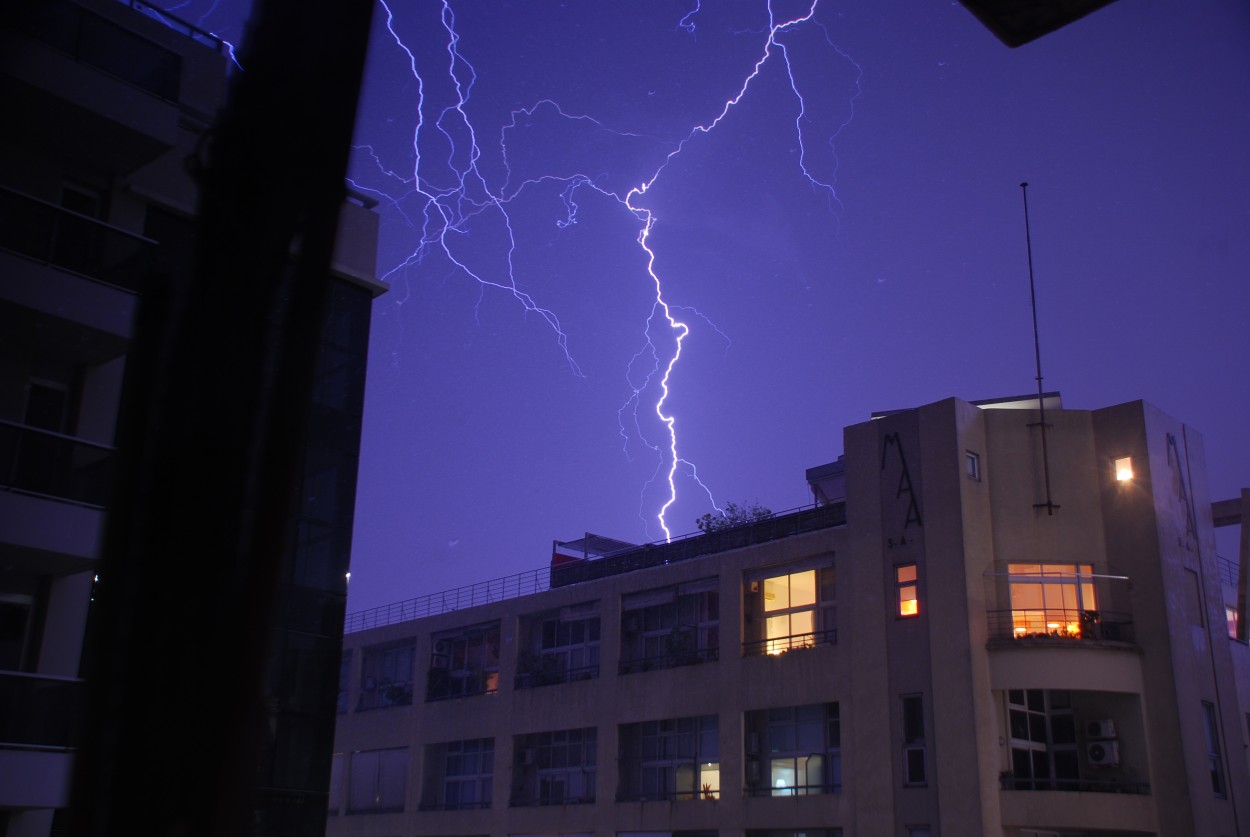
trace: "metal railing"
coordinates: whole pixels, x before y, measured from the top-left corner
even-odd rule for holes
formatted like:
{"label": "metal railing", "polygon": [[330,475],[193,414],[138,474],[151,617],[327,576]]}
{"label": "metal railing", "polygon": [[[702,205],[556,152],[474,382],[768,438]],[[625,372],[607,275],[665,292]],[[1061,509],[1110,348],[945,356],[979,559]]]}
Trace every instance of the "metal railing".
{"label": "metal railing", "polygon": [[77,745],[80,736],[82,715],[85,707],[85,682],[80,679],[0,670],[0,747],[14,745],[29,747],[69,749]]}
{"label": "metal railing", "polygon": [[514,689],[525,689],[585,680],[598,679],[600,667],[596,664],[594,665],[570,668],[549,668],[541,667],[535,670],[519,672],[516,676],[514,682]]}
{"label": "metal railing", "polygon": [[635,547],[600,558],[541,568],[374,608],[346,614],[344,633],[349,633],[426,617],[546,591],[550,589],[689,559],[846,524],[845,503],[801,509],[713,533],[692,533],[669,541]]}
{"label": "metal railing", "polygon": [[1135,639],[1131,614],[1101,610],[1071,610],[1048,608],[1044,610],[995,610],[987,612],[989,637],[995,640],[1035,640],[1063,642],[1100,641],[1132,643]]}
{"label": "metal railing", "polygon": [[153,266],[157,242],[111,226],[100,221],[0,186],[0,216],[6,219],[0,230],[0,248],[132,291],[138,291]]}
{"label": "metal railing", "polygon": [[752,786],[745,789],[746,796],[756,798],[774,796],[794,796],[832,794],[842,792],[840,783],[825,782],[825,783],[803,785],[781,786],[776,787],[764,785]]}
{"label": "metal railing", "polygon": [[665,542],[631,548],[592,560],[576,561],[551,567],[551,587],[558,587],[672,563],[846,524],[845,503],[800,509],[710,533],[695,533]]}
{"label": "metal railing", "polygon": [[117,452],[111,447],[42,429],[0,420],[0,485],[30,493],[70,500],[87,505],[102,507],[107,504],[112,486]]}
{"label": "metal railing", "polygon": [[622,659],[619,664],[619,674],[626,674],[649,671],[660,670],[719,661],[719,647],[686,650],[664,655],[658,655],[629,659]]}
{"label": "metal railing", "polygon": [[182,56],[109,19],[71,3],[26,4],[32,13],[18,16],[22,31],[30,37],[64,53],[74,60],[93,67],[171,103],[178,100],[181,84]]}
{"label": "metal railing", "polygon": [[1010,774],[1004,774],[1000,776],[1001,789],[1006,790],[1029,791],[1058,791],[1132,794],[1147,795],[1151,793],[1149,783],[1126,779],[1106,778],[1040,778],[1017,776]]}
{"label": "metal railing", "polygon": [[773,656],[817,646],[836,645],[837,641],[837,629],[828,630],[790,636],[744,642],[742,647],[744,656]]}
{"label": "metal railing", "polygon": [[221,53],[225,47],[223,39],[184,20],[153,4],[139,0],[119,0],[124,4],[141,13],[158,21],[168,28],[185,36],[196,42],[209,48],[216,52]]}
{"label": "metal railing", "polygon": [[478,669],[463,671],[454,671],[444,668],[431,668],[428,673],[426,701],[430,702],[461,697],[496,694],[498,692],[499,678],[498,672],[494,670]]}
{"label": "metal railing", "polygon": [[1238,563],[1223,556],[1216,555],[1218,573],[1221,583],[1236,587],[1238,583],[1239,575],[1239,567]]}

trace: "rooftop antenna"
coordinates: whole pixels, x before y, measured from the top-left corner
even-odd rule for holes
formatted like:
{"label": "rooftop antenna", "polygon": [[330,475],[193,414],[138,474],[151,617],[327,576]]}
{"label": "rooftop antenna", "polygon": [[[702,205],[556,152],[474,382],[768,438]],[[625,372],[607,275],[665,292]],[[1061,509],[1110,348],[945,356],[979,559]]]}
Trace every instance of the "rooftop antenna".
{"label": "rooftop antenna", "polygon": [[1023,181],[1020,185],[1022,191],[1030,288],[1038,395],[1039,419],[1037,424],[1041,430],[1044,478],[1046,499],[1044,503],[1034,504],[1034,508],[1046,508],[1048,515],[1052,515],[1059,506],[1053,502],[1050,481],[1047,432],[1045,413],[1043,383],[1037,310],[1028,207],[1027,191],[1028,183]]}

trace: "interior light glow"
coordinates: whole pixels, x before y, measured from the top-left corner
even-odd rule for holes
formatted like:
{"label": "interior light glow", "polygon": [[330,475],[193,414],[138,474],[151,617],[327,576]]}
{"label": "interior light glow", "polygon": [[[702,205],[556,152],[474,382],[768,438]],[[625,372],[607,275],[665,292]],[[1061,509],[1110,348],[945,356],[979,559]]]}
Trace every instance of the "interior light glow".
{"label": "interior light glow", "polygon": [[914,599],[904,600],[899,602],[900,615],[907,616],[916,615],[918,612],[918,602]]}
{"label": "interior light glow", "polygon": [[1132,465],[1132,457],[1116,458],[1114,463],[1116,479],[1121,482],[1132,480],[1134,475]]}

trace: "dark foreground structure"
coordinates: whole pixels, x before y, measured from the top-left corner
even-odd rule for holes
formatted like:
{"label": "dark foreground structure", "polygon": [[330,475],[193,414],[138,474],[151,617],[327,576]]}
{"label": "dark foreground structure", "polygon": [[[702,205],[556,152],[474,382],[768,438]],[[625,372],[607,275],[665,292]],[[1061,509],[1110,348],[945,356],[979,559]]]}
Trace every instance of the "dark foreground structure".
{"label": "dark foreground structure", "polygon": [[377,217],[360,197],[345,199],[343,178],[370,4],[336,3],[338,18],[295,15],[296,4],[257,3],[244,80],[236,76],[226,112],[228,54],[220,40],[143,2],[60,1],[27,5],[0,20],[0,102],[9,117],[0,144],[0,557],[0,834],[229,834],[312,835],[322,833],[352,522],[371,300],[382,288],[375,277]]}

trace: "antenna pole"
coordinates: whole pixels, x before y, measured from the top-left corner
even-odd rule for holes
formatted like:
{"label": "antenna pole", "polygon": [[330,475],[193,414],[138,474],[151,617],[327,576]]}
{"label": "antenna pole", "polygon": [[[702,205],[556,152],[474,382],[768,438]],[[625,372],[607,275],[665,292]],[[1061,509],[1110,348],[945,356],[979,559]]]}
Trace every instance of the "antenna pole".
{"label": "antenna pole", "polygon": [[1048,515],[1052,515],[1058,506],[1053,503],[1050,481],[1047,435],[1047,424],[1045,418],[1043,380],[1040,351],[1040,342],[1037,311],[1027,194],[1028,183],[1023,181],[1020,185],[1023,200],[1029,280],[1035,354],[1036,376],[1038,392],[1039,422],[1041,433],[1046,500],[1044,504],[1036,504],[1035,508],[1044,506],[1047,510]]}

